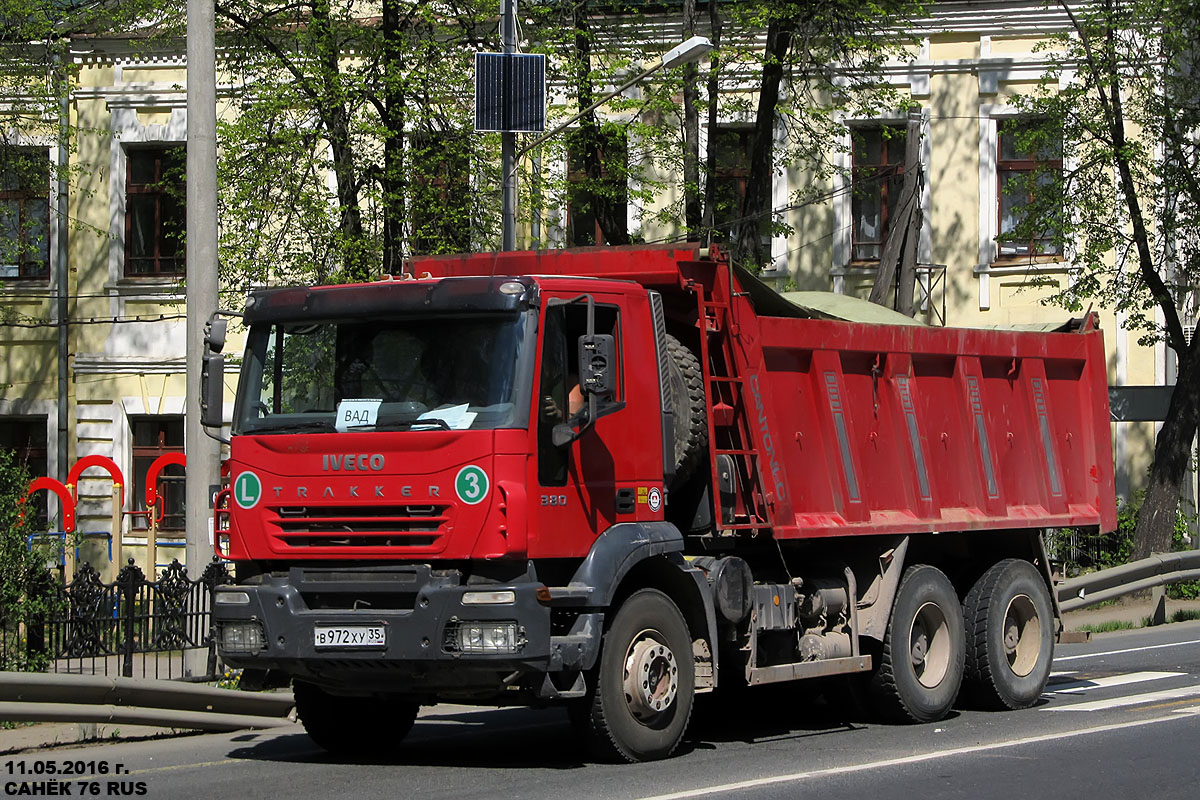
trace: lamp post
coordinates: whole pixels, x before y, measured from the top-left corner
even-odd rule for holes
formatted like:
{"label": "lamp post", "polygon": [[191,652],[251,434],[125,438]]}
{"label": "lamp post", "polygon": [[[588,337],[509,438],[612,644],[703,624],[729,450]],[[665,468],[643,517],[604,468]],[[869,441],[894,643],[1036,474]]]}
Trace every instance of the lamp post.
{"label": "lamp post", "polygon": [[[708,37],[695,36],[674,47],[644,70],[623,83],[571,117],[519,149],[510,158],[506,147],[502,163],[505,200],[503,207],[503,250],[515,250],[515,215],[516,165],[520,158],[555,136],[561,133],[582,118],[644,79],[663,69],[698,60],[714,49]],[[516,134],[503,134],[508,137]]]}

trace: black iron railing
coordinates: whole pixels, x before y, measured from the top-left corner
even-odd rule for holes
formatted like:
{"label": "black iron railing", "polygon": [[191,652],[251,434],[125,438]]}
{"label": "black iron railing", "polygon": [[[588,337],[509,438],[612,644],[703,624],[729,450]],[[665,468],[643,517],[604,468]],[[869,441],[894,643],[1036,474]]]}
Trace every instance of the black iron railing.
{"label": "black iron railing", "polygon": [[[104,583],[95,569],[86,562],[79,567],[70,583],[62,586],[47,573],[28,582],[21,613],[0,615],[0,667],[131,677],[212,679],[219,674],[211,618],[211,600],[214,586],[232,581],[225,563],[213,560],[196,580],[190,579],[185,568],[176,559],[154,580],[149,580],[131,559],[112,583]],[[186,674],[185,659],[203,659],[205,674]],[[207,652],[190,656],[200,649]]]}

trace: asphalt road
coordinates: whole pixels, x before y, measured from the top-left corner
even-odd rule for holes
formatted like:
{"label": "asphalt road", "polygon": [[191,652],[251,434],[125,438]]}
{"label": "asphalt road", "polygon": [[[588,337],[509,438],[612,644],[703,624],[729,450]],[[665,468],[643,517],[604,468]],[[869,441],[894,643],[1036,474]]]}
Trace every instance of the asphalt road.
{"label": "asphalt road", "polygon": [[192,736],[29,753],[0,760],[0,796],[14,796],[46,778],[30,774],[52,761],[60,771],[68,761],[124,766],[122,775],[84,776],[96,789],[72,779],[71,796],[139,795],[149,798],[455,798],[676,798],[734,796],[740,798],[1038,798],[1093,800],[1148,797],[1158,800],[1200,798],[1200,622],[1100,636],[1088,644],[1059,646],[1047,695],[1034,709],[1003,713],[960,711],[938,724],[900,727],[860,721],[838,693],[772,689],[750,692],[736,703],[704,704],[680,753],[667,762],[622,766],[589,763],[577,745],[562,710],[480,710],[443,706],[426,709],[394,759],[382,764],[336,760],[320,750],[299,730]]}

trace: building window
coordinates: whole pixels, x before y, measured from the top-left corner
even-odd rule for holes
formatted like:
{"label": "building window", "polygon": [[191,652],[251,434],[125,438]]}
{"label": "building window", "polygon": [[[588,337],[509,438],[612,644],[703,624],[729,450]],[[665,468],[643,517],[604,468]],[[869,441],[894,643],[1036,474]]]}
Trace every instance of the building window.
{"label": "building window", "polygon": [[175,145],[129,148],[126,153],[125,271],[126,277],[138,277],[182,274],[185,270],[185,148]]}
{"label": "building window", "polygon": [[998,127],[997,162],[998,222],[998,254],[1000,259],[1040,256],[1057,256],[1060,251],[1054,239],[1057,232],[1051,223],[1031,231],[1029,225],[1022,225],[1026,212],[1041,192],[1053,191],[1062,169],[1062,149],[1061,136],[1032,136],[1036,132],[1044,134],[1044,124],[1036,120],[1015,118],[1001,121]]}
{"label": "building window", "polygon": [[852,133],[852,261],[879,261],[902,189],[906,146],[906,129],[901,126],[858,127]]}
{"label": "building window", "polygon": [[[0,418],[0,448],[9,452],[13,455],[14,464],[24,469],[30,480],[48,475],[46,420],[45,416],[22,416]],[[48,526],[47,499],[47,492],[39,492],[30,500],[34,513],[27,515],[27,521],[37,530],[46,530]]]}
{"label": "building window", "polygon": [[623,133],[617,132],[602,133],[600,140],[600,170],[598,176],[589,175],[582,137],[579,131],[569,136],[568,151],[567,235],[568,246],[589,246],[628,241],[628,192],[626,174],[627,145]]}
{"label": "building window", "polygon": [[[148,469],[159,456],[169,453],[184,453],[184,419],[176,416],[164,417],[145,416],[130,418],[133,442],[133,503],[137,511],[145,511],[145,492]],[[162,505],[158,512],[164,514],[159,526],[159,531],[183,531],[185,524],[185,503],[184,468],[178,465],[169,465],[160,472],[156,484],[156,491],[162,499]],[[145,530],[148,522],[145,516],[134,516],[134,528]]]}
{"label": "building window", "polygon": [[413,165],[413,177],[411,186],[412,254],[419,255],[467,252],[471,247],[471,203],[468,144],[463,136],[440,134],[416,134],[410,140],[410,154]]}
{"label": "building window", "polygon": [[721,127],[709,132],[716,139],[712,144],[716,150],[716,170],[709,178],[713,183],[713,225],[715,238],[727,241],[731,239],[742,216],[752,155],[756,136],[753,128],[739,127]]}
{"label": "building window", "polygon": [[49,196],[50,164],[45,148],[0,147],[0,279],[46,279],[49,275]]}

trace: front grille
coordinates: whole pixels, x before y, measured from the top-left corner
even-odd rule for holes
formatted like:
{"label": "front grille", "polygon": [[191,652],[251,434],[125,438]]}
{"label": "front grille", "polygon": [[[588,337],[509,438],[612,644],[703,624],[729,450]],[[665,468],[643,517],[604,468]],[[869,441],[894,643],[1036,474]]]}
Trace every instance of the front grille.
{"label": "front grille", "polygon": [[437,542],[440,537],[433,535],[381,535],[377,536],[349,535],[308,534],[301,536],[290,535],[277,538],[290,547],[427,547]]}
{"label": "front grille", "polygon": [[448,505],[399,505],[395,506],[289,506],[270,509],[275,514],[266,521],[274,530],[274,539],[290,548],[367,547],[430,547],[438,542],[448,522]]}

